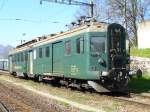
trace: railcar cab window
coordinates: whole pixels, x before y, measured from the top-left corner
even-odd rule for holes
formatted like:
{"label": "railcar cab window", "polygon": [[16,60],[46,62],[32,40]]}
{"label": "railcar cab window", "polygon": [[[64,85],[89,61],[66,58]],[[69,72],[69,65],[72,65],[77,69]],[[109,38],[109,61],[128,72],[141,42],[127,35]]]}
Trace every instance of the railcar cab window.
{"label": "railcar cab window", "polygon": [[65,53],[66,55],[70,55],[71,53],[71,41],[69,40],[70,41],[66,41],[65,44]]}
{"label": "railcar cab window", "polygon": [[84,38],[82,37],[77,39],[76,40],[76,51],[79,55],[80,54],[84,52]]}
{"label": "railcar cab window", "polygon": [[39,58],[42,58],[42,48],[39,48]]}
{"label": "railcar cab window", "polygon": [[104,37],[91,37],[90,42],[90,50],[92,55],[102,55],[100,54],[105,52],[105,42],[106,38]]}
{"label": "railcar cab window", "polygon": [[48,45],[45,49],[45,56],[48,57],[49,57],[50,53],[50,50]]}

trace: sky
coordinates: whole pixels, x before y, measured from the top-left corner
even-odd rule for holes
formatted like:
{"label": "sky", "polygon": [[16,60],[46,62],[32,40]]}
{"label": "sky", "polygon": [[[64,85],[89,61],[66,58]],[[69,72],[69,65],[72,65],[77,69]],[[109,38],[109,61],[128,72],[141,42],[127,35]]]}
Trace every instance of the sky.
{"label": "sky", "polygon": [[[75,16],[81,7],[82,6],[66,5],[59,4],[48,2],[43,2],[42,6],[40,3],[40,0],[0,0],[0,44],[5,45],[10,45],[15,47],[21,43],[21,40],[25,40],[28,41],[40,36],[42,36],[63,31],[66,31],[67,29],[66,25],[72,23],[70,22],[75,21]],[[76,0],[79,1],[85,1],[83,0]],[[91,0],[86,0],[89,1]]]}
{"label": "sky", "polygon": [[5,46],[8,45],[16,46],[21,43],[21,40],[25,40],[27,41],[40,36],[47,35],[52,33],[56,33],[58,32],[67,30],[66,24],[70,24],[71,22],[75,20],[75,15],[77,12],[78,9],[79,11],[80,6],[66,5],[59,4],[47,2],[43,2],[42,6],[40,3],[40,0],[0,0],[0,44],[5,45]]}

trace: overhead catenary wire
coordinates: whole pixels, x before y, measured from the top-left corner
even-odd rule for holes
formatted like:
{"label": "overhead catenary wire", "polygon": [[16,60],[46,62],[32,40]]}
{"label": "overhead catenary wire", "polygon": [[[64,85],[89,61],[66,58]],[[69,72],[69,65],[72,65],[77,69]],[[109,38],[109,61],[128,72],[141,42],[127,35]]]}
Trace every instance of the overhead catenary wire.
{"label": "overhead catenary wire", "polygon": [[70,5],[77,5],[86,6],[90,7],[90,15],[92,19],[94,15],[94,7],[95,5],[92,0],[90,0],[90,3],[83,2],[72,0],[40,0],[40,3],[41,5],[43,1],[56,3]]}
{"label": "overhead catenary wire", "polygon": [[37,23],[38,24],[46,22],[55,23],[61,23],[57,21],[52,21],[54,22],[50,21],[46,20],[48,21],[38,20],[40,21],[36,20],[25,19],[17,18],[0,18],[0,21],[21,21],[26,22]]}

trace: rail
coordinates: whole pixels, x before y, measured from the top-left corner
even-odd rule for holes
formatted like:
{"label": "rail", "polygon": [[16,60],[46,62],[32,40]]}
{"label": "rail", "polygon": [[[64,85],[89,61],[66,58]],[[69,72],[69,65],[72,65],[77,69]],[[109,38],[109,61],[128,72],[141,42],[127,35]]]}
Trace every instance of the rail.
{"label": "rail", "polygon": [[9,112],[9,111],[4,104],[0,101],[0,112]]}

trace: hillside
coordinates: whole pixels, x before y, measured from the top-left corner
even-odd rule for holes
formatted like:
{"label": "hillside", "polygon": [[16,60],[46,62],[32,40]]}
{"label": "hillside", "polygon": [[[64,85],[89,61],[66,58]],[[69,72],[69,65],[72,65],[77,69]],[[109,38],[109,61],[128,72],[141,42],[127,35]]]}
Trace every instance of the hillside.
{"label": "hillside", "polygon": [[4,59],[8,58],[8,54],[9,52],[13,47],[9,45],[5,46],[1,44],[0,45],[0,59]]}

